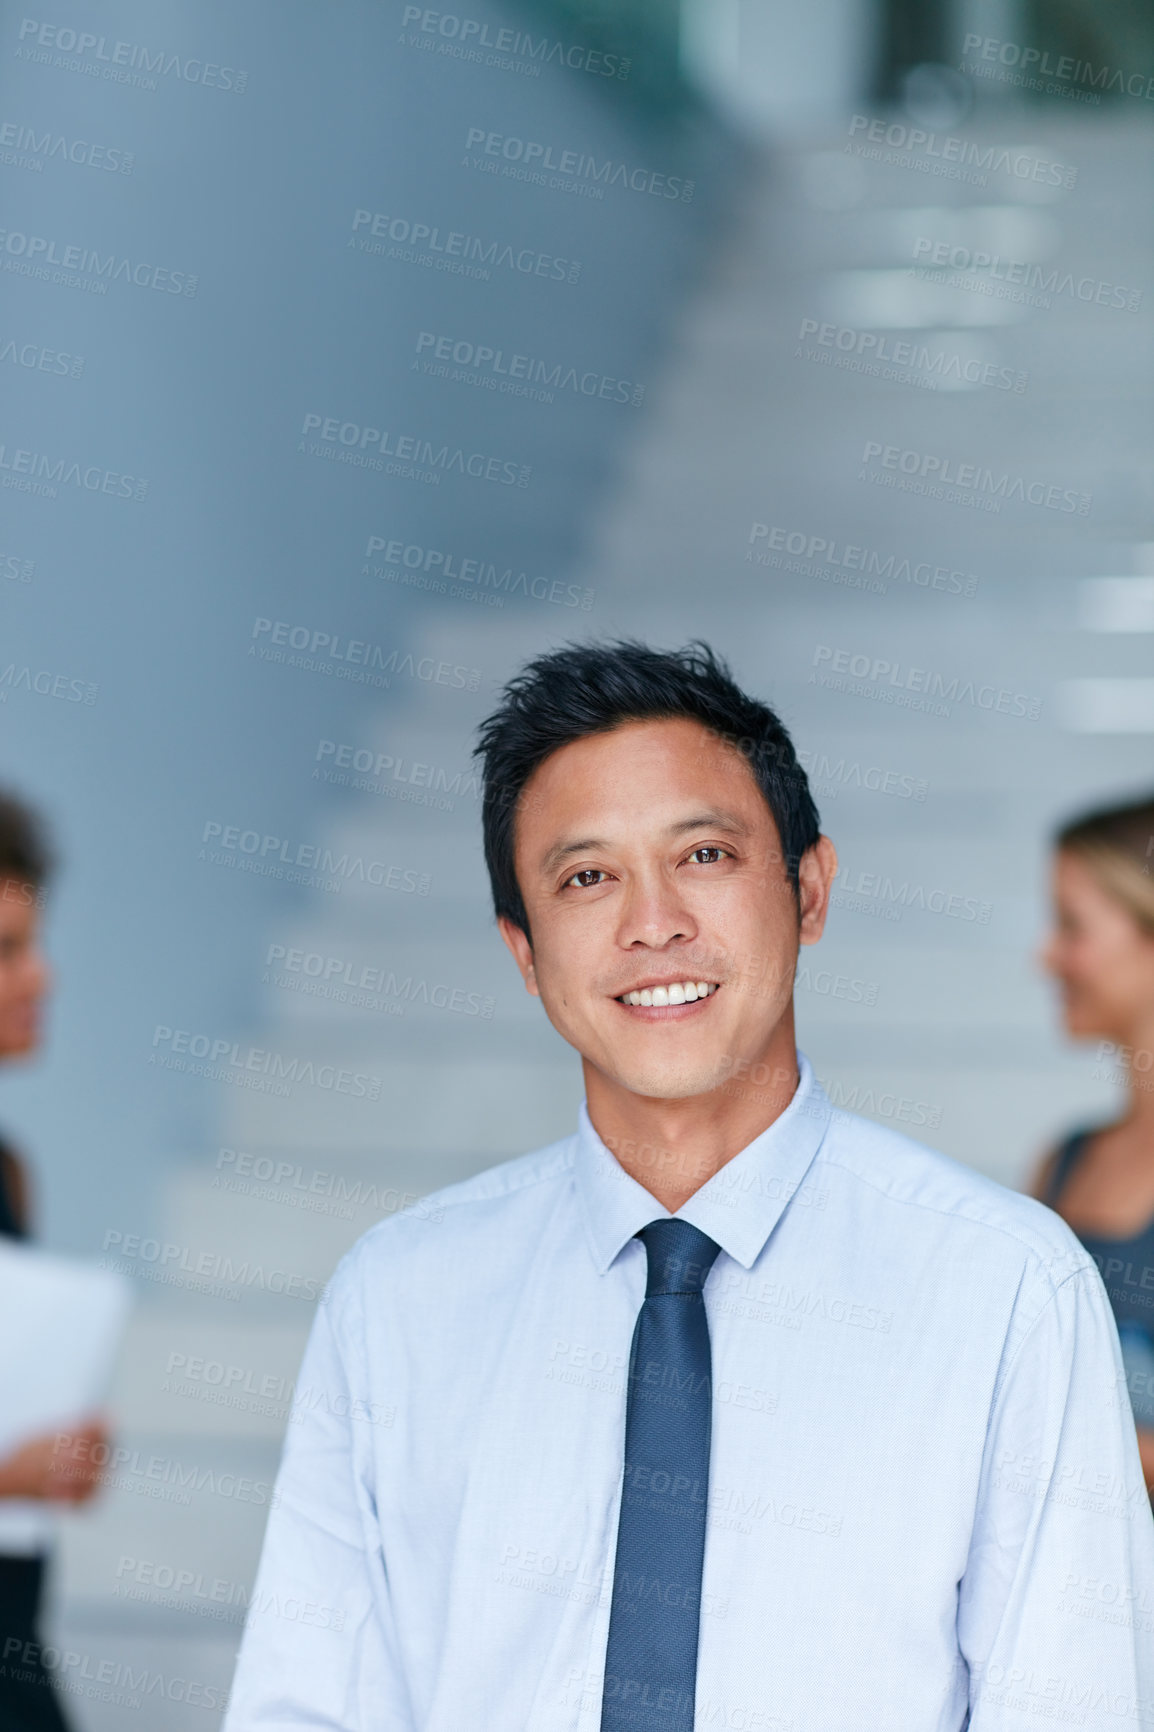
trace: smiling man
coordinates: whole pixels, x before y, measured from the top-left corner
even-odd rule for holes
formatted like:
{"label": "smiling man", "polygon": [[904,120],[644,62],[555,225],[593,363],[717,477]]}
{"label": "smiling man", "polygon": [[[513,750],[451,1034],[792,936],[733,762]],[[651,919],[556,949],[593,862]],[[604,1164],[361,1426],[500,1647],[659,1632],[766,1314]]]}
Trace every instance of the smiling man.
{"label": "smiling man", "polygon": [[1047,1716],[1102,1730],[1153,1725],[1154,1534],[1109,1306],[1094,1264],[1052,1212],[893,1132],[833,1109],[795,1043],[792,990],[799,948],[821,938],[835,862],[784,726],[702,644],[669,654],[629,642],[564,648],[527,665],[482,728],[485,851],[499,927],[528,988],[581,1059],[586,1093],[575,1134],[456,1186],[366,1233],[333,1276],[301,1370],[310,1403],[293,1415],[226,1731],[435,1732],[690,1732],[693,1727],[803,1732],[1016,1732]]}

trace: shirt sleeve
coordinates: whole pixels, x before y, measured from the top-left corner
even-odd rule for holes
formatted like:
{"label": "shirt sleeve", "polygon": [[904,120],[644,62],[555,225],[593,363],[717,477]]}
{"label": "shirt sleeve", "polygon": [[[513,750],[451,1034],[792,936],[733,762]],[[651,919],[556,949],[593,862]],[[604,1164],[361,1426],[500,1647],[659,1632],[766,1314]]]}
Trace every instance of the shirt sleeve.
{"label": "shirt sleeve", "polygon": [[223,1732],[412,1732],[412,1722],[392,1648],[392,1632],[385,1564],[373,1507],[371,1435],[375,1413],[358,1367],[364,1342],[346,1266],[335,1275],[316,1315],[300,1371]]}
{"label": "shirt sleeve", "polygon": [[1154,1521],[1144,1481],[1113,1316],[1097,1270],[1087,1262],[1061,1282],[1007,1354],[992,1408],[970,1552],[959,1595],[958,1640],[969,1670],[970,1732],[1036,1732],[1043,1720],[1079,1725],[1087,1732],[1154,1729]]}

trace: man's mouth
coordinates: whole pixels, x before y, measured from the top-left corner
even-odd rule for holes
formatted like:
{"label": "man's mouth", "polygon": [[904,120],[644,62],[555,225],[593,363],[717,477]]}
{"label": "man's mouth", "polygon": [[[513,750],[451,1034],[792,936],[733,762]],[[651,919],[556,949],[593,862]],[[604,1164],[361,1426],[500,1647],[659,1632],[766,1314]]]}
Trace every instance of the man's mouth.
{"label": "man's mouth", "polygon": [[622,1005],[658,1008],[690,1004],[709,997],[719,991],[719,983],[688,980],[671,982],[635,989],[617,997],[616,1001]]}

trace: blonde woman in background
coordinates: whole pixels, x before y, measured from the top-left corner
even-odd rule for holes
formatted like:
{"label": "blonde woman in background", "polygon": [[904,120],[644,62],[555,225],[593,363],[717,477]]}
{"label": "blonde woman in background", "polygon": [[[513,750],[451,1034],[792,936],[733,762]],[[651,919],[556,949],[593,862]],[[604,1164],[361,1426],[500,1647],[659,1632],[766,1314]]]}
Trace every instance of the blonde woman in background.
{"label": "blonde woman in background", "polygon": [[1072,1037],[1109,1043],[1103,1054],[1127,1081],[1127,1101],[1119,1116],[1107,1123],[1076,1129],[1046,1156],[1034,1176],[1030,1191],[1063,1217],[1099,1266],[1117,1322],[1146,1483],[1154,1494],[1154,803],[1154,799],[1097,811],[1066,825],[1056,837],[1052,885],[1055,923],[1042,953],[1043,965],[1060,985],[1065,1028]]}

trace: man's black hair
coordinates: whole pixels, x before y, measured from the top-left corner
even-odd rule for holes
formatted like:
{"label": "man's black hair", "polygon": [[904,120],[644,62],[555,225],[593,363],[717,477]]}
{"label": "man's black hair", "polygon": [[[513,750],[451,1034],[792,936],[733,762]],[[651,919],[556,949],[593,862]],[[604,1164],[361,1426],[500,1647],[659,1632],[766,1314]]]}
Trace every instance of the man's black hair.
{"label": "man's black hair", "polygon": [[39,889],[44,887],[52,873],[55,863],[53,852],[44,823],[37,813],[12,791],[0,789],[0,880],[27,884]]}
{"label": "man's black hair", "polygon": [[520,796],[533,773],[545,759],[562,746],[631,721],[686,718],[698,721],[742,753],[769,807],[780,837],[787,875],[796,893],[800,858],[819,838],[819,818],[805,775],[783,723],[768,706],[742,692],[727,665],[704,641],[695,640],[680,650],[658,651],[636,640],[573,644],[534,658],[504,686],[501,705],[481,723],[474,754],[483,764],[482,822],[485,853],[496,915],[507,917],[532,938],[514,867],[514,824]]}

